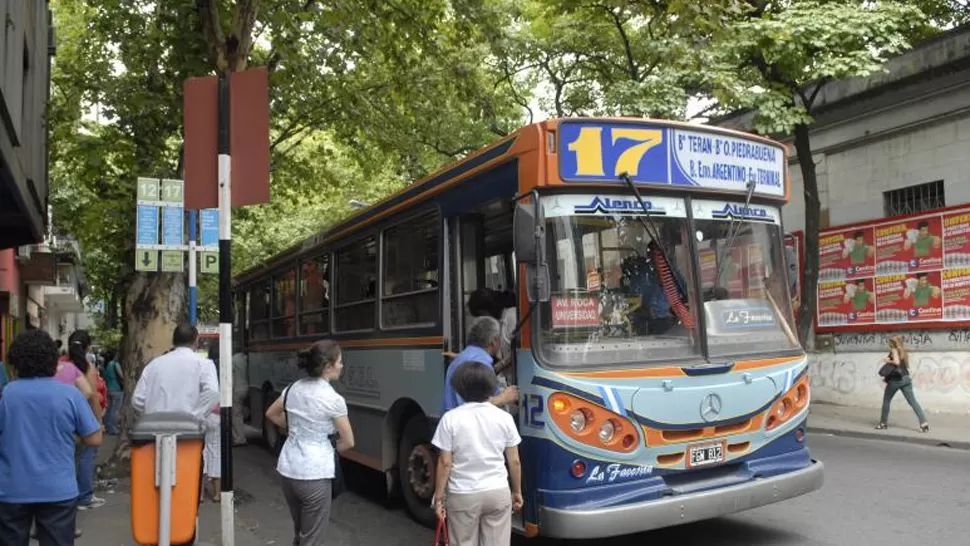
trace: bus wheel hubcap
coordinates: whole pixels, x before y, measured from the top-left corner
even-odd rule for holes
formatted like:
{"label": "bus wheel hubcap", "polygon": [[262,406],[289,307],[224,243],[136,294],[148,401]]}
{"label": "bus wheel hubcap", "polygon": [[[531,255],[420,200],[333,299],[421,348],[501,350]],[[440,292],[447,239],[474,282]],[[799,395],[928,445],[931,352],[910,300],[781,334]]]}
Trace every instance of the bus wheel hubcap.
{"label": "bus wheel hubcap", "polygon": [[419,497],[425,499],[430,499],[433,493],[434,488],[433,483],[434,458],[430,448],[426,445],[420,445],[414,447],[409,458],[409,469],[410,485],[414,493]]}

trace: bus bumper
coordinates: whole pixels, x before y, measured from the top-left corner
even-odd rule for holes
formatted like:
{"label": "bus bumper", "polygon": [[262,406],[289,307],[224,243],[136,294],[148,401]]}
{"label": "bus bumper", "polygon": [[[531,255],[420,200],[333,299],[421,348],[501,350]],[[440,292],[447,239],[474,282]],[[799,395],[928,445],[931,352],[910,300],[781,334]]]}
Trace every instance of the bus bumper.
{"label": "bus bumper", "polygon": [[591,539],[630,534],[717,517],[770,504],[802,495],[819,489],[823,483],[823,463],[813,460],[811,466],[769,478],[759,478],[737,485],[639,503],[592,510],[566,510],[543,507],[539,509],[540,535],[556,538]]}

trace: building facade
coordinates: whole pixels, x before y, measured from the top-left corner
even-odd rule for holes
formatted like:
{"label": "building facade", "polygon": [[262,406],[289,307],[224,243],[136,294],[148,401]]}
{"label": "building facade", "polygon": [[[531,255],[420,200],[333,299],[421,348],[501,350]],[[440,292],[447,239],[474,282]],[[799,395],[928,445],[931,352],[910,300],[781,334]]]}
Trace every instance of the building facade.
{"label": "building facade", "polygon": [[49,191],[46,113],[49,100],[51,58],[54,53],[54,37],[51,14],[47,0],[0,0],[0,128],[0,360],[4,360],[6,348],[15,333],[29,326],[41,327],[41,314],[43,310],[43,284],[54,284],[57,256],[46,243],[49,231],[48,204]]}
{"label": "building facade", "polygon": [[[959,288],[964,277],[970,287],[970,253],[963,255],[970,233],[970,216],[963,216],[970,210],[970,26],[943,34],[888,62],[884,73],[829,83],[821,92],[810,135],[821,201],[822,253],[836,251],[829,261],[848,260],[856,241],[872,246],[871,275],[851,269],[841,278],[823,263],[820,267],[820,307],[841,305],[839,295],[844,293],[849,311],[817,317],[813,339],[813,386],[816,399],[841,404],[876,408],[881,405],[883,383],[876,373],[887,352],[887,337],[900,334],[910,347],[912,373],[919,399],[930,412],[970,413],[970,305],[970,290]],[[805,216],[802,178],[792,142],[788,138],[793,200],[783,211],[786,232],[803,231]],[[929,227],[927,254],[937,253],[938,265],[919,270],[918,259],[896,271],[886,259],[911,249],[925,222]],[[935,304],[912,309],[894,309],[904,297],[913,297],[905,284],[924,276],[928,278]],[[754,115],[748,112],[713,121],[719,126],[749,130]],[[869,312],[853,314],[850,301],[857,291],[873,290]],[[933,308],[940,320],[921,320],[920,313]],[[835,326],[825,327],[833,315]]]}

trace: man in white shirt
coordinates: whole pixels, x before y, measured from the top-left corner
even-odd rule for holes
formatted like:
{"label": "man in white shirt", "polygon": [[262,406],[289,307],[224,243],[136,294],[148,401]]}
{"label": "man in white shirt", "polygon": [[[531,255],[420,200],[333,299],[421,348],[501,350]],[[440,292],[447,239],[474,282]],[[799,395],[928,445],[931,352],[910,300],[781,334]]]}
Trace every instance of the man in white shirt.
{"label": "man in white shirt", "polygon": [[164,412],[174,412],[191,413],[201,421],[219,399],[219,390],[216,372],[213,366],[197,353],[199,337],[198,330],[193,326],[186,324],[178,325],[173,334],[173,349],[150,362],[145,368],[134,390],[132,403],[134,410],[140,414]]}

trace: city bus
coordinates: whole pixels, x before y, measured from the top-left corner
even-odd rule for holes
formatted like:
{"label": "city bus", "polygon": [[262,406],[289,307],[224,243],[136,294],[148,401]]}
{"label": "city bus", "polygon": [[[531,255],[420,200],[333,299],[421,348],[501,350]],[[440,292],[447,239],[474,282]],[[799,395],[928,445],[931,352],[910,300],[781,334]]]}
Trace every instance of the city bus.
{"label": "city bus", "polygon": [[280,449],[281,433],[262,414],[286,385],[299,377],[295,353],[319,338],[333,338],[343,347],[345,369],[337,387],[347,401],[357,446],[343,457],[384,474],[387,489],[417,521],[431,525],[436,453],[430,441],[439,416],[448,358],[461,351],[471,320],[466,307],[468,295],[481,287],[516,293],[518,303],[512,379],[521,393],[515,416],[522,438],[524,509],[515,516],[515,528],[524,535],[589,539],[634,533],[728,514],[793,498],[821,488],[824,469],[806,447],[806,421],[810,400],[807,358],[795,332],[780,215],[790,191],[785,147],[768,139],[711,127],[641,119],[570,118],[531,124],[332,226],[235,278],[238,348],[247,359],[248,413],[270,447]]}

